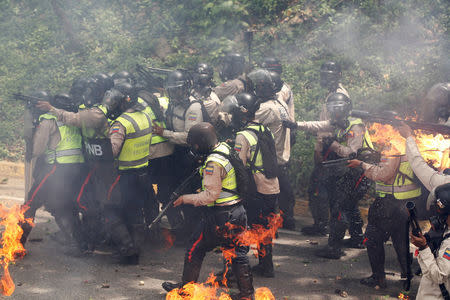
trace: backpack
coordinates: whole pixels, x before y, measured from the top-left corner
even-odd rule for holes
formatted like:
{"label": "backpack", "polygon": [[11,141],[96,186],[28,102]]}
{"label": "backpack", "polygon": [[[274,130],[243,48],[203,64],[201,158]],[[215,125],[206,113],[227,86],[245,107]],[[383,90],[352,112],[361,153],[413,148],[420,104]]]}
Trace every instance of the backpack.
{"label": "backpack", "polygon": [[258,130],[252,128],[248,128],[244,129],[256,133],[258,140],[254,156],[250,164],[251,168],[255,169],[254,165],[258,152],[261,151],[262,158],[263,164],[263,169],[262,173],[269,179],[274,178],[278,176],[278,167],[277,156],[274,139],[269,129],[263,125],[259,125],[264,127],[264,131]]}
{"label": "backpack", "polygon": [[234,168],[235,172],[237,187],[237,192],[227,189],[223,188],[224,191],[239,195],[244,203],[248,203],[254,200],[256,195],[256,185],[252,173],[248,171],[249,169],[245,167],[237,152],[231,147],[228,155],[222,152],[218,151],[211,152],[222,156],[228,160]]}
{"label": "backpack", "polygon": [[156,121],[164,121],[164,115],[160,105],[157,97],[151,93],[145,90],[140,90],[138,93],[138,97],[142,98],[150,107],[154,114],[156,119]]}

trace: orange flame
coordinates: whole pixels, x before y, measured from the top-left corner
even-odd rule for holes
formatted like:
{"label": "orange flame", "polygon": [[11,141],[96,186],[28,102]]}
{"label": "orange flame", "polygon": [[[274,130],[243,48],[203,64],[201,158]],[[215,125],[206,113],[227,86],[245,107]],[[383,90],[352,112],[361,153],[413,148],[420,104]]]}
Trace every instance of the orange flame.
{"label": "orange flame", "polygon": [[163,227],[161,231],[164,238],[164,246],[163,250],[167,250],[171,248],[173,245],[175,241],[175,236],[171,233],[169,229],[164,228]]}
{"label": "orange flame", "polygon": [[[449,153],[450,143],[450,139],[446,138],[440,134],[434,135],[425,133],[419,130],[415,131],[415,141],[425,161],[431,164],[436,168],[440,170],[443,170],[450,167]],[[382,154],[387,157],[405,154],[405,140],[393,126],[386,124],[375,123],[368,127],[372,142],[376,143],[382,150]]]}
{"label": "orange flame", "polygon": [[8,269],[10,263],[15,261],[17,257],[24,257],[26,250],[20,242],[23,232],[20,224],[27,223],[33,226],[32,219],[27,219],[23,216],[27,208],[23,209],[20,205],[15,205],[9,209],[0,204],[0,226],[4,228],[1,240],[0,258],[0,262],[3,268],[4,272],[0,282],[1,286],[1,294],[9,296],[15,291],[15,286]]}
{"label": "orange flame", "polygon": [[409,300],[410,299],[408,295],[406,295],[401,292],[400,292],[398,296],[398,299]]}

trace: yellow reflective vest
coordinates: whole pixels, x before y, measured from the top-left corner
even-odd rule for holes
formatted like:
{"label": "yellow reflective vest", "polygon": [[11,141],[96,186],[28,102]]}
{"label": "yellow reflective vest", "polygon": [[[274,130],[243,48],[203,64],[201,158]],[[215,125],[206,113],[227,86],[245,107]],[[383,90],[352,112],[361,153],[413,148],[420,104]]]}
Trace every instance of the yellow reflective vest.
{"label": "yellow reflective vest", "polygon": [[50,114],[44,114],[39,117],[39,121],[42,121],[44,119],[51,120],[55,120],[60,134],[61,139],[57,146],[55,150],[46,150],[46,159],[47,163],[52,164],[56,163],[61,164],[83,163],[84,159],[82,151],[82,139],[81,134],[79,128],[72,126],[67,125],[61,122],[57,121],[57,117]]}
{"label": "yellow reflective vest", "polygon": [[[236,178],[235,171],[230,161],[223,156],[219,154],[214,152],[220,152],[226,155],[230,155],[230,148],[227,144],[222,142],[215,148],[213,150],[213,153],[208,156],[204,164],[200,170],[200,175],[202,176],[209,162],[213,162],[217,163],[223,167],[227,173],[226,177],[222,181],[222,190],[218,198],[214,203],[207,205],[212,206],[219,205],[239,199],[240,199],[237,188],[237,182]],[[204,190],[203,182],[202,184],[202,190]]]}
{"label": "yellow reflective vest", "polygon": [[126,133],[124,142],[118,158],[119,165],[118,169],[120,170],[139,169],[148,166],[149,152],[150,141],[152,133],[151,122],[150,116],[145,111],[138,111],[134,112],[125,112],[115,120],[124,126]]}
{"label": "yellow reflective vest", "polygon": [[[155,114],[152,109],[142,98],[138,97],[138,103],[139,103],[145,107],[145,110],[144,110],[150,117],[153,123],[154,120],[156,124],[161,127],[166,128],[165,122],[156,121],[156,117]],[[151,139],[151,145],[153,145],[168,141],[169,140],[165,138],[158,135],[153,135]],[[158,100],[160,99],[162,98],[158,98]]]}
{"label": "yellow reflective vest", "polygon": [[401,156],[401,161],[393,184],[386,184],[382,182],[376,182],[376,192],[379,197],[384,197],[388,194],[393,195],[397,199],[402,200],[414,198],[421,196],[421,187],[416,184],[413,180],[414,176],[415,176],[410,164],[405,155]]}
{"label": "yellow reflective vest", "polygon": [[[364,122],[360,119],[358,118],[348,117],[349,125],[344,129],[338,129],[336,133],[337,139],[339,143],[346,146],[347,144],[347,136],[354,125],[361,125],[365,127],[365,126]],[[374,149],[370,136],[367,130],[365,130],[362,148],[367,148]]]}
{"label": "yellow reflective vest", "polygon": [[[247,166],[253,167],[252,168],[252,173],[254,174],[260,172],[264,172],[262,155],[261,151],[258,151],[256,158],[254,157],[258,140],[256,136],[250,131],[244,129],[244,130],[237,133],[242,135],[246,138],[249,143],[250,147],[250,158],[247,162]],[[258,131],[263,132],[266,130],[264,126],[260,125],[250,125],[245,128],[250,128]],[[249,165],[254,159],[254,166]]]}

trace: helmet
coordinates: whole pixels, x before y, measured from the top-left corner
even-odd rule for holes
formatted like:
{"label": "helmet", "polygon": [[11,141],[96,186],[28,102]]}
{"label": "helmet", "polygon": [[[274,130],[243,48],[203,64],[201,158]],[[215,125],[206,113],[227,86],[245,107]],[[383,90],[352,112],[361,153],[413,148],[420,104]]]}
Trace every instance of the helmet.
{"label": "helmet", "polygon": [[50,100],[50,104],[56,108],[61,109],[72,112],[77,112],[78,110],[77,106],[73,101],[73,100],[68,94],[64,93],[60,94],[58,94],[51,98]]}
{"label": "helmet", "polygon": [[450,183],[446,183],[446,184],[441,185],[433,189],[429,195],[427,202],[427,209],[430,210],[430,208],[434,205],[436,205],[438,213],[442,215],[446,215],[450,214]]}
{"label": "helmet", "polygon": [[193,82],[195,85],[202,86],[207,86],[211,85],[211,81],[213,78],[213,74],[214,72],[212,68],[205,63],[198,63],[193,73]]}
{"label": "helmet", "polygon": [[278,73],[275,71],[269,70],[269,73],[274,84],[274,92],[275,94],[281,91],[282,88],[284,83],[281,78],[279,73]]}
{"label": "helmet", "polygon": [[344,120],[348,117],[350,112],[352,108],[352,103],[350,99],[344,94],[340,93],[333,93],[327,98],[326,107],[331,119],[334,121]]}
{"label": "helmet", "polygon": [[323,87],[330,89],[336,88],[338,84],[341,77],[341,68],[336,62],[330,61],[323,63],[320,70],[320,85]]}
{"label": "helmet", "polygon": [[261,65],[261,68],[267,69],[267,70],[276,72],[277,73],[280,75],[282,74],[282,66],[280,62],[277,58],[271,57],[266,57],[263,61]]}
{"label": "helmet", "polygon": [[214,127],[210,123],[204,122],[200,122],[202,123],[198,123],[191,127],[188,133],[187,140],[188,145],[190,146],[193,152],[201,155],[205,155],[209,154],[214,147],[218,142],[218,141]]}
{"label": "helmet", "polygon": [[115,85],[120,82],[127,82],[133,85],[137,84],[136,83],[136,79],[132,74],[127,71],[121,71],[112,75],[112,79],[114,84]]}
{"label": "helmet", "polygon": [[256,96],[262,100],[269,100],[275,96],[275,84],[268,70],[262,69],[258,69],[253,71],[248,74],[248,80],[249,90],[253,92]]}
{"label": "helmet", "polygon": [[93,78],[97,80],[97,84],[99,88],[105,91],[105,92],[110,89],[114,86],[114,82],[112,78],[106,74],[104,73],[98,73],[93,76]]}
{"label": "helmet", "polygon": [[91,107],[96,104],[101,103],[102,100],[105,93],[109,88],[108,89],[108,84],[106,84],[104,80],[92,77],[87,80],[87,82],[86,87],[82,96],[83,101],[85,105],[87,108]]}
{"label": "helmet", "polygon": [[73,81],[69,94],[72,98],[74,102],[75,103],[79,105],[79,104],[83,103],[83,94],[87,86],[88,80],[89,79],[83,78],[78,78]]}
{"label": "helmet", "polygon": [[107,112],[107,115],[106,115],[108,119],[115,119],[121,115],[123,111],[127,110],[126,109],[123,104],[126,100],[131,98],[125,95],[117,89],[113,87],[113,89],[107,91],[104,96],[102,103],[102,105],[106,108]]}
{"label": "helmet", "polygon": [[186,73],[180,70],[175,70],[168,74],[165,86],[170,100],[173,101],[180,102],[189,98],[190,92],[192,86],[192,82]]}
{"label": "helmet", "polygon": [[245,59],[241,54],[237,53],[228,53],[223,59],[222,64],[222,68],[219,74],[222,81],[226,81],[231,80],[236,78],[240,75],[243,74],[245,66]]}
{"label": "helmet", "polygon": [[246,93],[242,93],[226,97],[222,103],[222,110],[232,115],[231,123],[233,128],[240,129],[246,125],[249,121],[253,120],[255,116],[255,112],[259,109],[260,104],[252,94]]}

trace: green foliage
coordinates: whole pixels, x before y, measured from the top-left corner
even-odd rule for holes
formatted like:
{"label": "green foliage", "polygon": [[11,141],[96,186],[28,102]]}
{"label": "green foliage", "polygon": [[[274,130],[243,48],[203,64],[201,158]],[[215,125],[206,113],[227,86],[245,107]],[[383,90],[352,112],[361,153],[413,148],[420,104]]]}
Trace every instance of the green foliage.
{"label": "green foliage", "polygon": [[[56,13],[51,0],[5,0],[0,2],[0,98],[1,102],[0,121],[0,158],[19,159],[22,154],[23,144],[21,136],[23,105],[11,101],[9,94],[20,91],[28,94],[37,89],[47,89],[52,93],[67,92],[74,78],[93,74],[100,71],[111,72],[127,69],[132,71],[136,63],[164,67],[189,67],[199,61],[205,61],[216,66],[225,52],[232,50],[246,53],[247,49],[241,32],[248,28],[255,30],[252,57],[257,62],[267,55],[275,55],[282,60],[284,67],[283,78],[294,90],[297,120],[317,120],[321,102],[327,94],[319,85],[319,67],[326,60],[336,60],[343,66],[343,83],[349,92],[355,107],[374,110],[385,108],[396,109],[406,114],[421,109],[417,104],[428,88],[436,82],[448,80],[450,42],[448,29],[450,24],[450,7],[447,0],[424,1],[416,0],[397,1],[393,0],[297,0],[293,1],[271,0],[114,0],[78,1],[56,0],[67,20]],[[292,156],[292,178],[300,193],[306,185],[312,165],[312,152],[315,138],[303,133],[298,133]]]}

